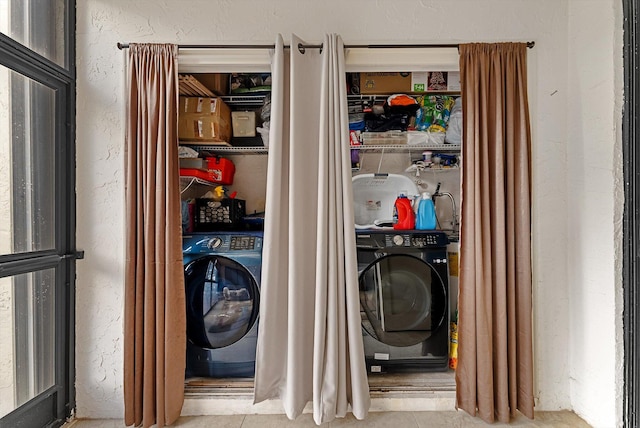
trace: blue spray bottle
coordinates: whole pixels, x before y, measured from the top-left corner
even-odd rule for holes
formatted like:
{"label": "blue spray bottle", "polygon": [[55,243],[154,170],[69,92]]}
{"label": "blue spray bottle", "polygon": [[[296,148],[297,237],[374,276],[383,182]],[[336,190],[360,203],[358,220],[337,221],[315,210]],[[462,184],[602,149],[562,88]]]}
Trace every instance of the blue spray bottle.
{"label": "blue spray bottle", "polygon": [[416,219],[416,229],[421,230],[435,230],[437,223],[434,203],[429,192],[424,192],[419,202]]}

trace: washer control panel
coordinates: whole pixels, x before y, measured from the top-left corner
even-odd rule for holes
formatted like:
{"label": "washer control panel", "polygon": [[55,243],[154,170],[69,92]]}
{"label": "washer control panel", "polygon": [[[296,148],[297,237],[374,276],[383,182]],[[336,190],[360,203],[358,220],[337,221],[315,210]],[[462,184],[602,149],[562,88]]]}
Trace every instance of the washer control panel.
{"label": "washer control panel", "polygon": [[255,248],[255,240],[256,242],[255,236],[249,236],[244,235],[240,236],[232,236],[230,244],[230,250],[251,250]]}
{"label": "washer control panel", "polygon": [[262,236],[248,233],[224,233],[214,234],[191,235],[183,238],[183,254],[218,254],[231,251],[262,252]]}

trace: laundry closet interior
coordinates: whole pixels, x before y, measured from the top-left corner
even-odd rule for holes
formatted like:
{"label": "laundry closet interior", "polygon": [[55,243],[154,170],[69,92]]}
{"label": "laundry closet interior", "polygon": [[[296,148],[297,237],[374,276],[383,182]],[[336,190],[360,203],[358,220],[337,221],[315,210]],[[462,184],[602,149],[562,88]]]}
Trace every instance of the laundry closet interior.
{"label": "laundry closet interior", "polygon": [[[343,136],[351,162],[363,341],[371,391],[453,391],[455,363],[461,170],[461,96],[457,47],[426,47],[345,48],[347,105],[349,113],[349,135]],[[213,394],[252,389],[259,310],[268,165],[271,81],[269,49],[181,49],[179,59],[179,147],[187,321],[187,368],[185,377],[187,394]],[[426,226],[415,222],[422,199],[431,199],[435,207],[435,224]],[[401,193],[408,198],[414,221],[409,228],[398,226],[404,214],[394,207]]]}

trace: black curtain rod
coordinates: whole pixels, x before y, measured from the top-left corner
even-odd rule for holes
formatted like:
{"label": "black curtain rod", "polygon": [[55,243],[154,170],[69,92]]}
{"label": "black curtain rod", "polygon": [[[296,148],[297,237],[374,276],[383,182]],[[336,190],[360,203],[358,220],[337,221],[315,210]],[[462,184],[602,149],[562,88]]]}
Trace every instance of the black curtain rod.
{"label": "black curtain rod", "polygon": [[[401,48],[459,48],[459,44],[366,44],[362,45],[345,45],[344,48],[356,48],[375,49],[390,48],[394,49]],[[241,44],[243,45],[178,45],[178,48],[183,49],[274,49],[276,44],[258,45]],[[305,44],[299,43],[297,47],[300,52],[304,53],[305,49],[322,48],[322,44]],[[117,46],[120,50],[129,48],[129,43],[122,43],[118,42]],[[531,41],[527,43],[527,47],[532,49],[535,45],[535,42]],[[289,48],[291,47],[285,44],[284,48]]]}

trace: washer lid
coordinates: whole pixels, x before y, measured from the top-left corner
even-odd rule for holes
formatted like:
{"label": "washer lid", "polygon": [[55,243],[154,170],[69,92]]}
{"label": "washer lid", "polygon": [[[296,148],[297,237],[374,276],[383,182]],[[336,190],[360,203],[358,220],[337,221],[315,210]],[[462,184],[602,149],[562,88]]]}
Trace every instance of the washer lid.
{"label": "washer lid", "polygon": [[190,341],[203,348],[215,349],[228,346],[243,338],[249,331],[258,318],[259,306],[259,291],[257,282],[253,275],[241,264],[229,258],[211,255],[194,260],[185,267],[186,310],[187,320],[187,336]]}
{"label": "washer lid", "polygon": [[407,176],[396,174],[388,174],[362,174],[354,176],[352,180],[354,205],[354,218],[356,228],[379,228],[383,225],[393,225],[393,207],[399,192],[403,192],[410,197],[420,193],[416,184]]}

